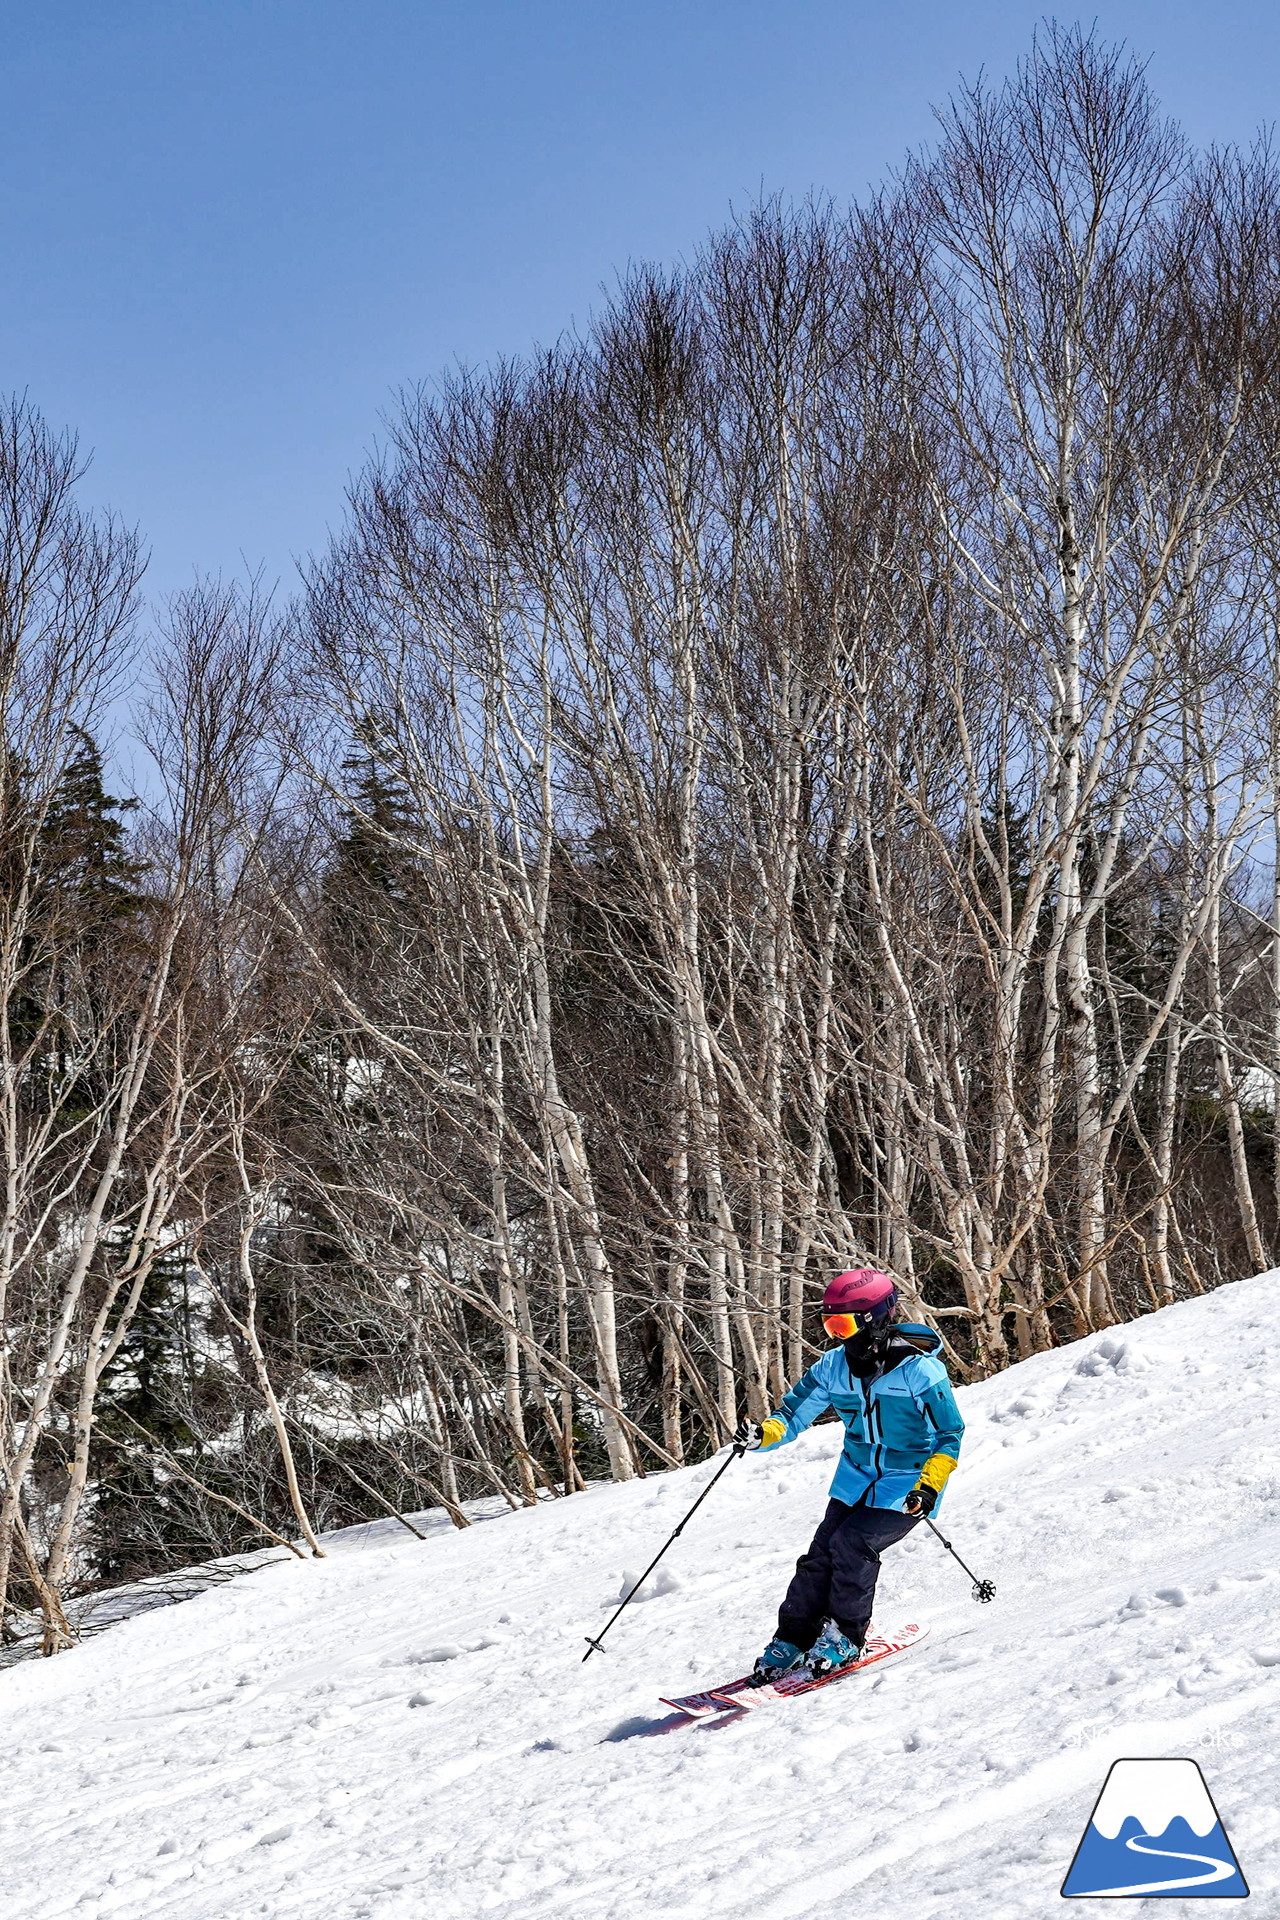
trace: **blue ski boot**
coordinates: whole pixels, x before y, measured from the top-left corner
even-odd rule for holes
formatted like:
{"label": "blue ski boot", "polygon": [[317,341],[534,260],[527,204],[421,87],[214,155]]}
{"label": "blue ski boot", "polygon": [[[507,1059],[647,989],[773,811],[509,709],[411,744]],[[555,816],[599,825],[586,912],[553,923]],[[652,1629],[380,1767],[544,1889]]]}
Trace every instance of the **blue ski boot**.
{"label": "blue ski boot", "polygon": [[786,1640],[775,1637],[756,1660],[753,1672],[754,1684],[762,1685],[779,1678],[784,1674],[802,1668],[805,1663],[805,1654],[801,1649]]}
{"label": "blue ski boot", "polygon": [[847,1637],[833,1621],[828,1620],[805,1658],[805,1662],[815,1679],[820,1679],[856,1662],[862,1651],[861,1645]]}

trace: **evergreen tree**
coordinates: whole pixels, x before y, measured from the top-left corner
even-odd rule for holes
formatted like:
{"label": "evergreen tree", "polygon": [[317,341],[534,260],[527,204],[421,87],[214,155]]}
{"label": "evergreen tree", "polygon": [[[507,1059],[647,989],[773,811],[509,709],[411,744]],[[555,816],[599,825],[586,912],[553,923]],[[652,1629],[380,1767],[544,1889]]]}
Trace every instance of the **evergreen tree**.
{"label": "evergreen tree", "polygon": [[78,749],[68,762],[42,826],[38,859],[42,888],[70,914],[81,939],[96,940],[113,924],[135,915],[144,903],[141,884],[147,866],[131,857],[126,842],[125,817],[140,805],[136,798],[121,799],[106,793],[101,755],[93,737],[77,727]]}
{"label": "evergreen tree", "polygon": [[104,1372],[98,1398],[93,1476],[96,1483],[93,1530],[96,1570],[103,1583],[116,1584],[140,1577],[183,1557],[167,1549],[191,1545],[190,1502],[182,1483],[166,1474],[162,1464],[147,1455],[139,1426],[167,1451],[178,1455],[199,1443],[180,1410],[191,1393],[189,1342],[184,1340],[184,1265],[180,1256],[159,1257],[145,1283],[139,1305],[118,1352]]}
{"label": "evergreen tree", "polygon": [[[91,735],[76,728],[77,745],[40,824],[32,872],[32,899],[24,939],[26,958],[20,1003],[11,1010],[11,1026],[22,1045],[43,1028],[51,1072],[57,1077],[65,1068],[61,1057],[66,1034],[95,1025],[118,994],[122,967],[145,964],[135,927],[149,901],[142,885],[147,865],[131,856],[124,818],[140,804],[134,799],[121,799],[106,792],[101,756]],[[59,1092],[69,1119],[76,1117],[63,1085]],[[93,1098],[94,1086],[85,1083],[85,1100]]]}
{"label": "evergreen tree", "polygon": [[337,844],[326,882],[326,893],[334,911],[349,923],[352,895],[368,889],[399,901],[405,897],[408,859],[402,848],[410,822],[410,800],[402,784],[390,778],[371,751],[363,750],[348,757],[343,764],[350,781],[351,803],[346,810],[346,831]]}

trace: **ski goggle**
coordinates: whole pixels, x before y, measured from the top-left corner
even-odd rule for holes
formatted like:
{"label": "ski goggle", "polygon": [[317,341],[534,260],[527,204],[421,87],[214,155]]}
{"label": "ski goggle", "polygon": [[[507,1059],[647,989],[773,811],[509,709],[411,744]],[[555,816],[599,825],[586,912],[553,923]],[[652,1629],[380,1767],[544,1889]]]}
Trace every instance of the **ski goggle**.
{"label": "ski goggle", "polygon": [[842,1340],[853,1337],[860,1329],[862,1321],[870,1317],[847,1312],[841,1312],[823,1316],[823,1325],[827,1333],[833,1338]]}

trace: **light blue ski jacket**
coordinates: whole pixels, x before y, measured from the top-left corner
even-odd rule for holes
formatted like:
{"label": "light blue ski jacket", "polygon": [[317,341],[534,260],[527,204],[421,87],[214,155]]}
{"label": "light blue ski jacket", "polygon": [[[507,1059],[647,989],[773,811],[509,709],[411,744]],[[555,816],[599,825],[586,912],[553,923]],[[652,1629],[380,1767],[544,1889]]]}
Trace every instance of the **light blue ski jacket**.
{"label": "light blue ski jacket", "polygon": [[935,1332],[916,1323],[901,1323],[893,1331],[916,1349],[866,1386],[850,1371],[843,1344],[823,1353],[786,1394],[774,1419],[785,1424],[777,1445],[786,1444],[804,1430],[828,1407],[834,1408],[845,1425],[845,1441],[829,1494],[852,1506],[865,1499],[871,1507],[901,1509],[926,1460],[938,1452],[958,1460],[964,1425],[943,1363],[936,1356],[942,1342]]}

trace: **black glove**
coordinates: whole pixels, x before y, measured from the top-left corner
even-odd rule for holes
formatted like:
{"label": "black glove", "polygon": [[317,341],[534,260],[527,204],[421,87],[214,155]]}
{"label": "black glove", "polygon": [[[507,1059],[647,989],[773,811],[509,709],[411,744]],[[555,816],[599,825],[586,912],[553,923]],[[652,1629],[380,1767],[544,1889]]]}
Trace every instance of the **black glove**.
{"label": "black glove", "polygon": [[757,1450],[762,1446],[763,1436],[761,1424],[750,1420],[743,1420],[734,1433],[732,1443],[735,1447],[745,1450]]}
{"label": "black glove", "polygon": [[936,1490],[927,1486],[916,1486],[908,1493],[904,1502],[904,1512],[909,1515],[918,1517],[930,1515],[938,1498]]}

